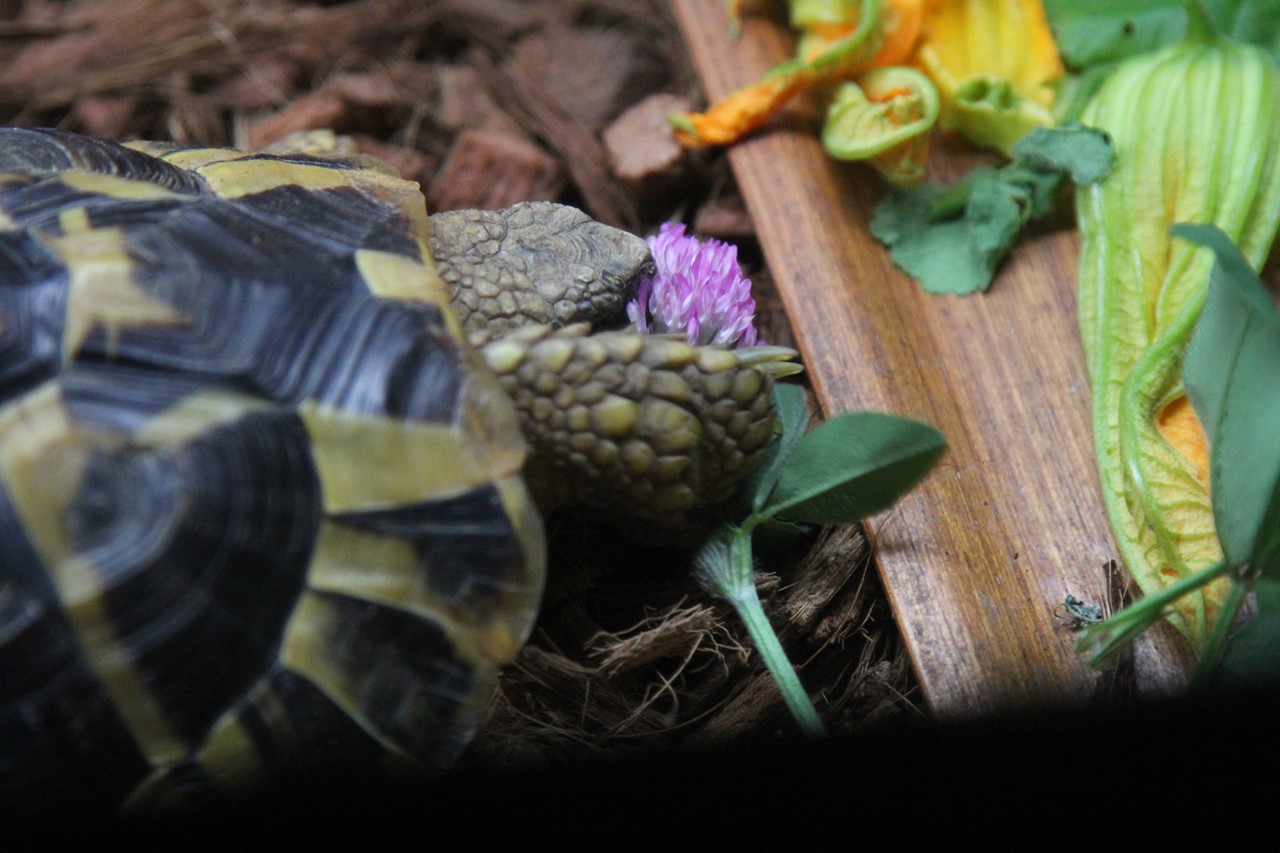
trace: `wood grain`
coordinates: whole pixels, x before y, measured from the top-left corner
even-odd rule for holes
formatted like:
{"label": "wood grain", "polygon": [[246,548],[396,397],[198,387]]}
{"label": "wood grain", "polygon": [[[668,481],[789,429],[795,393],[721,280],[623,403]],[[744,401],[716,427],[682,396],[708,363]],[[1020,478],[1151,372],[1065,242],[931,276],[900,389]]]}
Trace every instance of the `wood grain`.
{"label": "wood grain", "polygon": [[[812,133],[781,127],[734,146],[728,155],[795,331],[811,381],[826,413],[875,408],[936,424],[949,440],[948,454],[924,483],[890,512],[868,521],[878,566],[930,708],[941,718],[1085,703],[1099,691],[1100,679],[1073,650],[1074,634],[1053,616],[1067,593],[1092,602],[1107,599],[1106,564],[1116,556],[1099,495],[1089,420],[1090,398],[1077,329],[1074,288],[1079,239],[1069,227],[1034,238],[1014,251],[989,292],[971,297],[930,296],[896,268],[865,225],[883,189],[869,168],[831,161]],[[673,0],[672,6],[709,100],[754,80],[794,50],[790,33],[772,22],[747,19],[739,39],[732,42],[722,0]],[[1162,693],[1179,684],[1187,671],[1186,649],[1170,629],[1146,636],[1135,655],[1138,690]],[[960,155],[942,150],[933,156],[933,175],[958,172]]]}

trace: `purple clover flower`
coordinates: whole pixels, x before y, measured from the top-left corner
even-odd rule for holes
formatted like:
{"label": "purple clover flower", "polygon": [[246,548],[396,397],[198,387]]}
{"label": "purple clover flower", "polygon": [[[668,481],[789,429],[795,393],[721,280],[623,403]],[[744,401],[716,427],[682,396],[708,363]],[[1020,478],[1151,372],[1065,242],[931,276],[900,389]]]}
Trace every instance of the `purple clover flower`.
{"label": "purple clover flower", "polygon": [[712,344],[728,348],[755,345],[758,331],[754,327],[755,302],[750,293],[750,280],[744,277],[737,261],[737,247],[714,239],[703,242],[684,234],[684,224],[668,222],[661,226],[657,235],[647,239],[658,272],[641,282],[636,298],[627,305],[627,314],[640,333],[685,333],[689,342],[696,345]]}

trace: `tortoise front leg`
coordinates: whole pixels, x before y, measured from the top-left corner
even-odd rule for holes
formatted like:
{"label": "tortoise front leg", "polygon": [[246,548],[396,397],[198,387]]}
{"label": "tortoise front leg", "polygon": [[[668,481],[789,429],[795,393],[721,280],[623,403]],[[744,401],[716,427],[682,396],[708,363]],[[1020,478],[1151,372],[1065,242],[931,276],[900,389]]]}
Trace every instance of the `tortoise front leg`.
{"label": "tortoise front leg", "polygon": [[585,324],[558,330],[542,327],[525,329],[483,347],[482,354],[516,404],[524,431],[533,448],[525,476],[542,510],[566,504],[580,504],[609,515],[642,518],[678,528],[689,511],[723,501],[759,463],[775,429],[775,408],[771,391],[774,378],[798,371],[794,351],[779,347],[753,347],[737,350],[692,346],[671,336],[644,336],[628,330],[588,335]]}

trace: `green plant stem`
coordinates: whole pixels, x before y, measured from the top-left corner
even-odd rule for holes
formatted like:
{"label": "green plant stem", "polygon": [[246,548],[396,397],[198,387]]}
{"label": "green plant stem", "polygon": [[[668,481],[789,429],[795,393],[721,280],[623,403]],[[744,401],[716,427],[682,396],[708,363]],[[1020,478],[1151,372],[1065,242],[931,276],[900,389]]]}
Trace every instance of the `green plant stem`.
{"label": "green plant stem", "polygon": [[825,728],[764,612],[755,587],[751,540],[752,532],[760,516],[751,516],[742,527],[732,527],[725,531],[727,538],[717,537],[708,542],[697,557],[695,576],[703,587],[732,605],[744,623],[755,646],[776,684],[790,712],[804,734],[817,737],[825,734]]}
{"label": "green plant stem", "polygon": [[1250,584],[1237,578],[1231,583],[1211,632],[1208,637],[1192,678],[1192,686],[1197,689],[1202,689],[1208,686],[1225,651],[1233,624],[1249,590]]}
{"label": "green plant stem", "polygon": [[[823,53],[811,61],[810,67],[820,72],[846,59],[860,49],[867,47],[863,59],[868,59],[880,48],[878,29],[882,10],[883,0],[861,0],[857,26],[853,32],[838,40]],[[792,23],[804,27],[805,21],[797,21],[793,14]]]}
{"label": "green plant stem", "polygon": [[[766,666],[777,684],[790,711],[804,733],[811,736],[825,735],[825,728],[764,612],[753,580],[738,587],[733,596],[728,599],[744,622]],[[752,572],[752,561],[749,531],[738,530],[731,543],[730,556],[735,565],[735,575],[745,571],[750,576]]]}
{"label": "green plant stem", "polygon": [[1184,39],[1189,42],[1207,43],[1218,37],[1218,33],[1210,16],[1200,0],[1190,0],[1186,3],[1187,13],[1187,27]]}
{"label": "green plant stem", "polygon": [[1196,590],[1229,571],[1232,567],[1225,559],[1217,563],[1184,578],[1157,593],[1147,596],[1122,610],[1103,622],[1087,627],[1080,632],[1076,647],[1079,652],[1091,652],[1090,665],[1097,667],[1107,664],[1119,649],[1160,619],[1168,606],[1180,597]]}

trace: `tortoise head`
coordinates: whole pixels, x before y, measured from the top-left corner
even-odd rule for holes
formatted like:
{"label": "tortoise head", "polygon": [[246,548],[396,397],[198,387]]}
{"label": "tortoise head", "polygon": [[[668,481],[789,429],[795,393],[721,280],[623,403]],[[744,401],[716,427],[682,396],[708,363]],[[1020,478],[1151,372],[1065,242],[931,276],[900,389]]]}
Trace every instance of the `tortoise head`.
{"label": "tortoise head", "polygon": [[796,370],[793,351],[777,347],[751,347],[738,350],[692,346],[670,335],[644,335],[614,328],[625,324],[625,305],[655,266],[644,239],[596,222],[572,208],[538,202],[495,212],[468,211],[431,216],[433,251],[443,278],[450,284],[459,317],[515,404],[532,451],[524,473],[541,510],[576,503],[613,517],[628,516],[679,528],[692,510],[723,501],[759,463],[775,429],[772,379]]}
{"label": "tortoise head", "polygon": [[545,324],[559,327],[585,321],[597,329],[625,323],[625,306],[635,295],[642,279],[656,269],[645,240],[630,233],[599,223],[576,208],[547,202],[525,202],[500,211],[463,210],[433,214],[430,218],[431,243],[437,269],[451,290],[454,309],[466,330],[488,336],[499,336],[528,325]]}

